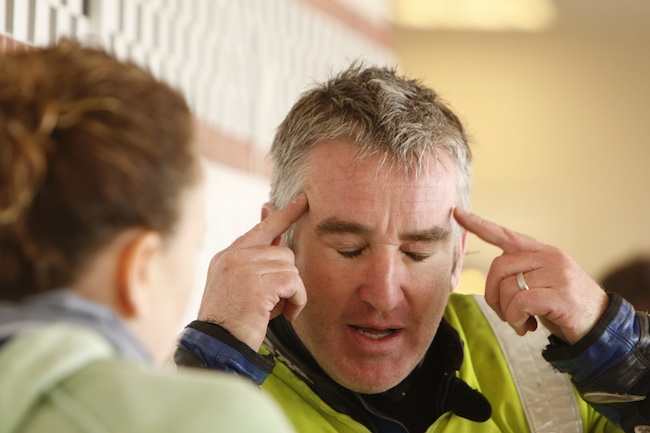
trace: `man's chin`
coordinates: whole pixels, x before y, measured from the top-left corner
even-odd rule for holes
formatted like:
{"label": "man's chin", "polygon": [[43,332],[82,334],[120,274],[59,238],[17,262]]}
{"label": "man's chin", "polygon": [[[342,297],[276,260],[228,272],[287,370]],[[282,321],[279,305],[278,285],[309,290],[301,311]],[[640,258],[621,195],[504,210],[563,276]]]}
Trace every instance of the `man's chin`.
{"label": "man's chin", "polygon": [[408,376],[408,372],[401,375],[392,373],[390,379],[384,375],[378,377],[375,375],[357,375],[339,375],[334,376],[330,374],[333,380],[341,386],[352,391],[362,394],[378,394],[389,390],[393,388],[403,381]]}

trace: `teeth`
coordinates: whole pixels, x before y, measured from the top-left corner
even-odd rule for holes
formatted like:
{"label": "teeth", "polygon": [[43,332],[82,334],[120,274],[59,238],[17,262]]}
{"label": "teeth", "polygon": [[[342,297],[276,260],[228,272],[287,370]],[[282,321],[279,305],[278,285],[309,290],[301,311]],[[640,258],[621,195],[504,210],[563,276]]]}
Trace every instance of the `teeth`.
{"label": "teeth", "polygon": [[388,331],[380,333],[372,333],[362,330],[364,329],[357,328],[358,332],[363,335],[372,339],[378,340],[386,337],[392,334],[392,331]]}

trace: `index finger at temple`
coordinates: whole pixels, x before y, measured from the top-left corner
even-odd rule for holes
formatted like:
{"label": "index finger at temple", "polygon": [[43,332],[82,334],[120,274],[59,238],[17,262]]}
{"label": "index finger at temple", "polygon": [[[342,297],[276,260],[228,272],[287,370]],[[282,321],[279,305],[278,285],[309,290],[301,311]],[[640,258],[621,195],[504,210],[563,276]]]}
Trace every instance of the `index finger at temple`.
{"label": "index finger at temple", "polygon": [[248,247],[262,245],[270,245],[275,239],[281,235],[306,212],[309,206],[307,198],[304,193],[300,193],[289,203],[260,222],[248,232],[235,241],[235,245],[242,247]]}
{"label": "index finger at temple", "polygon": [[457,208],[454,211],[454,216],[457,222],[468,231],[473,233],[481,239],[500,248],[506,253],[525,251],[536,251],[542,249],[544,244],[528,236],[516,232],[482,218],[463,209]]}

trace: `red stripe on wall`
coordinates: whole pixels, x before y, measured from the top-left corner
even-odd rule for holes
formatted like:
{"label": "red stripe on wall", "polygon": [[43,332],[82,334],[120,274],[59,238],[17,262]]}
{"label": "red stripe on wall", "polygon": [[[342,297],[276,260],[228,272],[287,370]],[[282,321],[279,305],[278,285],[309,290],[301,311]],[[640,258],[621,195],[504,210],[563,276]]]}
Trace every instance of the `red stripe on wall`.
{"label": "red stripe on wall", "polygon": [[262,152],[258,151],[248,142],[228,134],[217,127],[208,124],[197,118],[195,122],[197,141],[201,154],[211,161],[221,163],[237,169],[265,176],[270,178],[272,166],[271,163]]}
{"label": "red stripe on wall", "polygon": [[29,47],[29,44],[22,43],[17,41],[12,37],[0,34],[0,53],[12,53]]}

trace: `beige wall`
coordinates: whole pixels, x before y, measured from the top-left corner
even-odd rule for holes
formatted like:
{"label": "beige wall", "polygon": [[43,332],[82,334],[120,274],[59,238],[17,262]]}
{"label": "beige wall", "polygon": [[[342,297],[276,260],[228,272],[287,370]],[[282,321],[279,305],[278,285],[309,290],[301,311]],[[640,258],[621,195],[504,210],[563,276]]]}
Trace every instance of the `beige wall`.
{"label": "beige wall", "polygon": [[[613,264],[638,251],[650,250],[650,231],[647,224],[650,210],[650,8],[625,1],[593,9],[584,1],[572,6],[574,10],[560,10],[560,19],[552,29],[542,33],[470,33],[396,30],[395,41],[401,67],[408,74],[421,78],[436,89],[455,107],[467,124],[474,141],[475,175],[472,197],[474,211],[486,217],[565,249],[596,277]],[[471,237],[466,264],[484,270],[499,250]]]}

